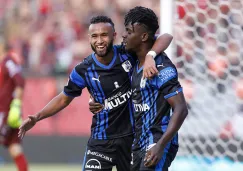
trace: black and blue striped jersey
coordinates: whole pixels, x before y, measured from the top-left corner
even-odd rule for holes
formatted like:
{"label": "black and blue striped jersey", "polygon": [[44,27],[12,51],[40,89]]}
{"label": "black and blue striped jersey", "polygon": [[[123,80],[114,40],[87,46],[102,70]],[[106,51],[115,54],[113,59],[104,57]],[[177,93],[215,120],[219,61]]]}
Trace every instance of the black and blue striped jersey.
{"label": "black and blue striped jersey", "polygon": [[[132,92],[133,90],[132,100],[135,112],[134,114],[135,124],[135,138],[133,146],[133,149],[143,149],[154,143],[156,144],[166,130],[172,113],[173,113],[172,109],[170,104],[165,100],[179,93],[178,92],[182,91],[182,87],[178,81],[178,74],[176,69],[174,65],[166,55],[167,54],[159,54],[155,59],[156,64],[159,74],[151,79],[152,80],[142,79],[142,73],[143,67],[138,68],[138,63],[134,66],[132,77]],[[171,143],[178,145],[178,134],[173,139]]]}
{"label": "black and blue striped jersey", "polygon": [[97,114],[93,115],[91,129],[91,137],[95,139],[109,139],[121,137],[133,134],[133,113],[131,99],[131,84],[130,79],[132,72],[133,67],[135,63],[133,58],[127,54],[122,52],[122,46],[113,46],[114,55],[112,60],[109,65],[105,65],[99,62],[96,57],[94,53],[84,59],[84,61],[77,65],[72,71],[69,78],[68,84],[64,88],[64,92],[67,96],[76,97],[81,95],[82,89],[87,88],[89,92],[97,103],[104,104],[105,108]]}

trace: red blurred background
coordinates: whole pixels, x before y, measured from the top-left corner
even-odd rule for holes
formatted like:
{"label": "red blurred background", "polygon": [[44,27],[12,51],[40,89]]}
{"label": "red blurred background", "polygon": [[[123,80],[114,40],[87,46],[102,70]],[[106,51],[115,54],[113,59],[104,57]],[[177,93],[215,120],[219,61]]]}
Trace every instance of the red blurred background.
{"label": "red blurred background", "polygon": [[[60,112],[55,116],[44,120],[39,123],[28,133],[34,135],[79,135],[86,136],[90,134],[90,128],[92,116],[93,114],[88,110],[88,106],[89,94],[86,88],[82,94],[80,98],[75,98],[70,105]],[[27,78],[26,83],[23,104],[23,115],[25,119],[29,115],[34,114],[40,110],[55,96],[59,93],[57,89],[57,84],[60,84],[60,81],[59,81],[53,77],[45,77],[41,78]]]}

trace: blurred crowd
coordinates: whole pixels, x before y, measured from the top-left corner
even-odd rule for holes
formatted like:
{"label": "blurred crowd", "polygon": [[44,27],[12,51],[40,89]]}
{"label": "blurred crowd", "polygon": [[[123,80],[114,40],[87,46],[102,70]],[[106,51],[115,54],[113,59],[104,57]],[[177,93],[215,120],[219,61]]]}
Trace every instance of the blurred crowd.
{"label": "blurred crowd", "polygon": [[[243,43],[243,38],[238,35],[242,35],[243,29],[243,13],[242,15],[243,1],[241,0],[231,0],[233,1],[225,0],[199,0],[195,3],[190,1],[180,0],[178,2],[178,14],[179,19],[176,24],[175,30],[176,36],[179,41],[183,39],[183,46],[178,45],[177,56],[181,56],[183,53],[186,57],[186,62],[192,61],[193,56],[203,56],[207,60],[207,64],[208,68],[214,72],[218,77],[223,78],[225,75],[224,69],[225,71],[231,65],[235,66],[240,65],[240,58],[243,59],[243,53],[241,50]],[[231,70],[230,74],[236,76],[240,76],[240,71]]]}
{"label": "blurred crowd", "polygon": [[121,42],[121,37],[124,27],[124,15],[130,8],[134,7],[138,4],[142,6],[151,7],[159,16],[159,0],[132,0],[87,0],[23,0],[19,1],[15,0],[0,0],[0,1],[6,8],[0,10],[0,14],[1,30],[4,35],[3,39],[15,49],[23,58],[23,64],[26,75],[38,75],[65,74],[70,71],[71,68],[92,52],[88,40],[88,28],[91,17],[97,15],[107,15],[113,19],[118,36],[117,37],[116,43]]}
{"label": "blurred crowd", "polygon": [[242,11],[243,7],[243,0],[199,0],[195,1],[185,0],[178,0],[176,2],[178,17],[174,24],[174,35],[176,48],[177,68],[182,70],[185,72],[180,72],[180,77],[185,79],[190,88],[191,80],[186,78],[193,78],[197,80],[197,82],[211,82],[211,85],[217,86],[215,90],[218,93],[226,93],[227,89],[234,87],[238,89],[238,97],[243,100],[243,86],[240,86],[239,80],[243,78],[242,71],[243,73],[243,53],[242,49],[243,43],[243,37],[241,36],[243,33],[243,15]]}
{"label": "blurred crowd", "polygon": [[[224,123],[224,117],[227,116],[226,120],[232,117],[232,114],[243,114],[243,50],[243,15],[242,11],[243,7],[243,0],[174,0],[173,37],[174,35],[173,48],[174,54],[170,54],[175,64],[176,64],[181,82],[184,88],[184,93],[190,109],[190,114],[198,113],[196,121],[198,123],[201,112],[203,113],[202,120],[208,117],[217,124],[219,117]],[[92,52],[88,39],[88,28],[91,17],[98,15],[106,15],[110,16],[115,24],[115,29],[118,34],[116,44],[121,42],[121,36],[124,29],[124,15],[130,9],[138,5],[148,7],[154,10],[156,14],[160,17],[160,0],[0,0],[0,56],[1,54],[1,48],[5,44],[10,45],[21,57],[25,76],[36,76],[65,75],[65,78],[72,68],[84,58]]]}
{"label": "blurred crowd", "polygon": [[[176,47],[176,53],[173,59],[177,67],[190,112],[188,120],[184,126],[183,133],[188,132],[189,136],[193,132],[187,130],[195,130],[195,136],[209,135],[214,136],[221,132],[219,137],[242,137],[242,130],[241,126],[243,119],[243,49],[243,15],[242,11],[243,7],[243,0],[176,0],[177,19],[174,22],[174,47]],[[237,154],[243,154],[241,148]]]}
{"label": "blurred crowd", "polygon": [[[88,28],[91,17],[102,14],[110,16],[114,21],[116,30],[118,34],[116,42],[118,45],[121,41],[121,36],[124,29],[124,16],[127,11],[135,6],[139,5],[151,8],[160,18],[160,0],[87,0],[23,0],[19,1],[15,0],[0,0],[0,4],[6,8],[0,8],[0,45],[6,43],[12,46],[14,50],[21,55],[23,67],[26,75],[66,75],[75,65],[92,52],[90,46],[88,39]],[[243,89],[238,80],[242,79],[243,66],[242,62],[243,56],[242,48],[243,44],[242,32],[243,26],[242,14],[243,0],[174,0],[175,11],[174,30],[173,34],[174,38],[174,47],[173,51],[176,52],[173,57],[179,71],[180,77],[186,86],[187,100],[189,100],[193,97],[195,80],[217,82],[215,92],[225,93],[228,85],[236,87],[238,96],[243,100]]]}

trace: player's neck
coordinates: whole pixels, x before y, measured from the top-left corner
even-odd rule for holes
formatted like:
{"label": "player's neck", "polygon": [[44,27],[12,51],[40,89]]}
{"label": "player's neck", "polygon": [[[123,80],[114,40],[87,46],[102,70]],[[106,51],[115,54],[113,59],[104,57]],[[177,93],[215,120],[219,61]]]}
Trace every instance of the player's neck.
{"label": "player's neck", "polygon": [[148,53],[151,48],[151,47],[142,46],[139,51],[136,52],[137,57],[139,61],[139,68],[143,66],[145,61],[146,54]]}
{"label": "player's neck", "polygon": [[95,55],[98,61],[103,64],[105,65],[109,65],[113,58],[114,54],[113,50],[109,52],[106,56],[102,57],[98,56],[97,54]]}

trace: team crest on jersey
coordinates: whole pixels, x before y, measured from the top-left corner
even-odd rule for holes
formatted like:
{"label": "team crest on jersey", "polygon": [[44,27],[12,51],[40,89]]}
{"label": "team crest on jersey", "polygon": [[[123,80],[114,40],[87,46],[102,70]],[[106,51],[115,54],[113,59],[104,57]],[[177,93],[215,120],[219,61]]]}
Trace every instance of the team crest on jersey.
{"label": "team crest on jersey", "polygon": [[140,88],[144,88],[146,85],[147,78],[141,78],[140,84]]}
{"label": "team crest on jersey", "polygon": [[126,60],[126,61],[122,63],[122,66],[125,71],[128,72],[131,70],[132,66],[129,60]]}

